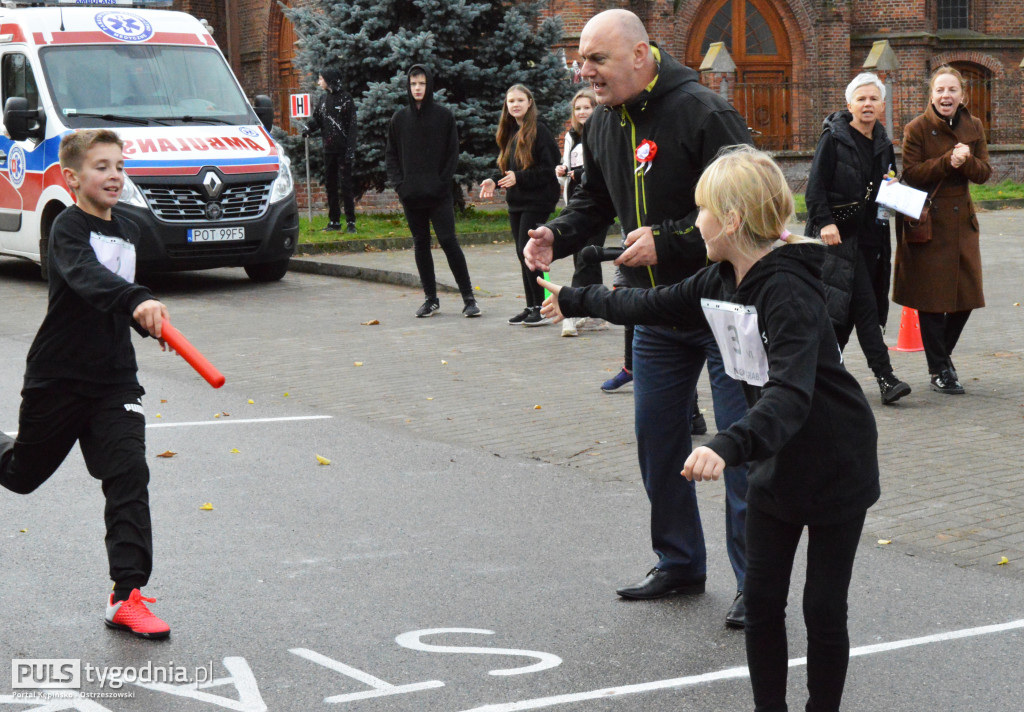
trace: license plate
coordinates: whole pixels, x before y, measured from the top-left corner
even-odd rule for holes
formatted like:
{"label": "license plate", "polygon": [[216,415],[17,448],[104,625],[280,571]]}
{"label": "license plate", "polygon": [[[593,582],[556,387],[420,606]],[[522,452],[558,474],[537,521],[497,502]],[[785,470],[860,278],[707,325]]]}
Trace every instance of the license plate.
{"label": "license plate", "polygon": [[221,228],[187,229],[187,240],[191,243],[244,240],[245,238],[245,227],[225,227]]}

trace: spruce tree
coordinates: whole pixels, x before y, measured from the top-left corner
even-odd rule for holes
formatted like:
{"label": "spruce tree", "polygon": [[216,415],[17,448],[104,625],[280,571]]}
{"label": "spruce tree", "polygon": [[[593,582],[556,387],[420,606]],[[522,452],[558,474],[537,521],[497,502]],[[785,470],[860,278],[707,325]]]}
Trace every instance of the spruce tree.
{"label": "spruce tree", "polygon": [[[569,115],[568,102],[574,88],[568,79],[563,56],[550,48],[562,38],[561,20],[540,17],[543,1],[526,0],[522,2],[454,0],[313,0],[297,8],[281,7],[299,35],[295,62],[313,88],[320,68],[332,65],[339,69],[358,109],[358,144],[353,172],[356,194],[386,188],[385,155],[388,123],[395,110],[408,104],[406,70],[413,64],[423,64],[433,72],[436,101],[452,110],[459,128],[461,151],[457,179],[464,187],[497,173],[495,133],[505,93],[510,85],[520,83],[532,90],[542,119],[557,137]],[[283,140],[300,176],[304,170],[302,139],[289,136]],[[319,167],[320,145],[310,145],[311,170]]]}

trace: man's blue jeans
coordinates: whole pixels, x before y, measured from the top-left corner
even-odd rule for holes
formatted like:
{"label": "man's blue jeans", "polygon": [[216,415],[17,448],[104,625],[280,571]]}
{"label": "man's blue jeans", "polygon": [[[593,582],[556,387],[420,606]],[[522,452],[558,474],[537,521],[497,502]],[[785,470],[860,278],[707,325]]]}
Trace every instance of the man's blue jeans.
{"label": "man's blue jeans", "polygon": [[[747,407],[741,384],[726,375],[718,348],[710,331],[688,331],[666,327],[636,326],[633,343],[635,422],[639,460],[642,476],[651,504],[651,531],[653,548],[659,559],[657,568],[697,579],[706,574],[706,550],[694,484],[679,474],[691,450],[690,424],[695,388],[703,365],[707,360],[717,430],[724,430],[746,413]],[[743,465],[725,468],[727,550],[737,581],[737,590],[742,590],[746,566],[745,529],[747,466]]]}

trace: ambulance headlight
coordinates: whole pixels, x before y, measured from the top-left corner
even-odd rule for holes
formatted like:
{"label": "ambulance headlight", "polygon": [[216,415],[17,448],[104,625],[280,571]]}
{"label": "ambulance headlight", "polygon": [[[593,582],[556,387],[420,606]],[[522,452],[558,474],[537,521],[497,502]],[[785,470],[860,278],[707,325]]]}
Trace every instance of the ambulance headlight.
{"label": "ambulance headlight", "polygon": [[123,188],[118,201],[135,207],[146,208],[147,206],[145,199],[142,193],[134,184],[129,177],[125,174]]}
{"label": "ambulance headlight", "polygon": [[292,194],[294,187],[290,166],[290,161],[282,150],[279,155],[280,161],[280,167],[278,175],[273,184],[270,200],[271,203],[278,202],[288,197]]}

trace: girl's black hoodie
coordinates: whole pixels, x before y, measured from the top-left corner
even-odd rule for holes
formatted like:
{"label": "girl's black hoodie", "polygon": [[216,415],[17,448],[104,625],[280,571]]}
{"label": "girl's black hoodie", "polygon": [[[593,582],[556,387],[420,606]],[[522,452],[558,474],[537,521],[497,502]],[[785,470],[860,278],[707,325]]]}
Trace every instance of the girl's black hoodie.
{"label": "girl's black hoodie", "polygon": [[[532,153],[533,161],[529,168],[523,169],[515,154],[515,148],[518,135],[518,129],[509,137],[512,147],[509,156],[509,169],[515,173],[516,184],[506,191],[506,200],[510,211],[520,211],[553,212],[561,193],[554,167],[560,162],[558,147],[549,129],[542,123],[538,121],[536,134]],[[496,182],[504,176],[499,174],[493,178]]]}
{"label": "girl's black hoodie", "polygon": [[711,329],[705,314],[717,311],[749,313],[756,330],[749,339],[716,339],[728,363],[728,354],[740,347],[747,352],[761,350],[767,365],[767,377],[761,386],[743,382],[749,406],[748,414],[713,438],[708,446],[732,466],[749,461],[748,502],[784,521],[802,524],[824,524],[845,522],[867,509],[880,496],[876,423],[861,387],[845,368],[825,307],[820,273],[825,251],[820,245],[796,244],[779,247],[755,263],[737,287],[732,266],[726,262],[712,265],[680,283],[648,289],[563,288],[558,299],[564,316],[597,316],[616,323],[663,325]]}
{"label": "girl's black hoodie", "polygon": [[[459,159],[459,140],[456,122],[450,111],[434,102],[434,84],[432,74],[424,65],[413,65],[407,74],[407,86],[409,105],[396,111],[389,124],[386,158],[388,181],[395,189],[404,206],[411,207],[428,207],[445,200],[452,201],[452,185]],[[412,96],[408,82],[413,72],[426,74],[426,95],[418,107]]]}

